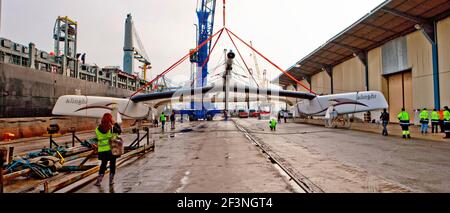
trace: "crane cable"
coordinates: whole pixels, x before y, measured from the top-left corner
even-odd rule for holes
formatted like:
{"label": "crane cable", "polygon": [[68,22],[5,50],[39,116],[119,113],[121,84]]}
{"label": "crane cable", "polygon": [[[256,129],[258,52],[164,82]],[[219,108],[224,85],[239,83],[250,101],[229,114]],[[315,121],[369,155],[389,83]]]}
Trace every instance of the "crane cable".
{"label": "crane cable", "polygon": [[225,28],[225,29],[230,36],[230,39],[232,39],[231,36],[232,35],[247,46],[248,47],[254,51],[268,62],[291,79],[311,93],[315,95],[317,95],[312,89],[305,86],[302,82],[298,80],[290,74],[281,68],[266,57],[254,48],[239,37],[227,28]]}
{"label": "crane cable", "polygon": [[237,51],[247,70],[252,78],[256,84],[259,89],[259,85],[258,83],[251,72],[248,66],[243,57],[234,41],[231,36],[227,29],[225,27],[225,31],[226,30],[229,37]]}
{"label": "crane cable", "polygon": [[124,110],[124,112],[126,111],[128,107],[132,97],[133,97],[144,90],[146,88],[151,85],[157,80],[171,71],[176,67],[186,60],[188,58],[197,52],[204,46],[212,39],[224,30],[226,28],[222,28],[222,29],[218,31],[207,39],[207,40],[204,41],[193,50],[191,51],[183,57],[168,68],[160,74],[155,78],[149,82],[148,82],[143,86],[131,95],[127,104]]}

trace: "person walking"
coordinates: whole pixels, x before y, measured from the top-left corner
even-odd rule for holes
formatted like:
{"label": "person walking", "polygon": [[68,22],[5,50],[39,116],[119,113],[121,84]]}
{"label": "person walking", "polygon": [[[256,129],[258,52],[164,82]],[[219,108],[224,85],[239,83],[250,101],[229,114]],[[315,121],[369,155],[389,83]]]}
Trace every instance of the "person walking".
{"label": "person walking", "polygon": [[285,112],[283,113],[284,123],[287,123],[288,113],[289,112]]}
{"label": "person walking", "polygon": [[444,113],[443,111],[444,117],[444,127],[445,137],[443,137],[447,139],[450,138],[450,114],[449,107],[447,106],[444,107]]}
{"label": "person walking", "polygon": [[278,114],[278,118],[277,119],[278,123],[281,123],[281,110]]}
{"label": "person walking", "polygon": [[224,117],[225,121],[228,121],[228,110],[224,110],[223,113],[224,113]]}
{"label": "person walking", "polygon": [[389,123],[390,117],[388,111],[387,113],[387,109],[384,109],[380,117],[380,119],[382,122],[383,129],[382,134],[384,136],[388,136],[388,132],[387,127]]}
{"label": "person walking", "polygon": [[421,127],[421,133],[424,134],[428,134],[428,129],[430,116],[428,111],[425,107],[420,113],[419,115],[420,119]]}
{"label": "person walking", "polygon": [[271,131],[276,131],[277,121],[275,118],[272,118],[269,122],[269,124]]}
{"label": "person walking", "polygon": [[114,176],[116,172],[116,157],[112,153],[110,144],[110,140],[116,136],[121,133],[121,129],[119,125],[115,122],[111,114],[106,112],[103,116],[100,124],[95,131],[98,142],[96,146],[98,153],[98,159],[102,162],[99,170],[99,174],[96,181],[95,185],[100,186],[105,173],[107,169],[107,164],[109,160],[110,169],[109,184],[112,185],[114,184]]}
{"label": "person walking", "polygon": [[432,133],[439,133],[438,130],[439,125],[440,121],[440,117],[438,112],[437,109],[434,109],[431,114]]}
{"label": "person walking", "polygon": [[174,130],[175,128],[176,116],[175,111],[172,111],[172,114],[170,115],[171,129]]}
{"label": "person walking", "polygon": [[162,112],[161,116],[160,114],[160,118],[162,130],[163,133],[165,130],[165,124],[167,119],[164,112]]}
{"label": "person walking", "polygon": [[407,113],[403,107],[397,117],[399,119],[400,125],[402,129],[402,132],[403,138],[408,139],[406,138],[411,138],[409,129],[410,123],[410,117],[408,111]]}

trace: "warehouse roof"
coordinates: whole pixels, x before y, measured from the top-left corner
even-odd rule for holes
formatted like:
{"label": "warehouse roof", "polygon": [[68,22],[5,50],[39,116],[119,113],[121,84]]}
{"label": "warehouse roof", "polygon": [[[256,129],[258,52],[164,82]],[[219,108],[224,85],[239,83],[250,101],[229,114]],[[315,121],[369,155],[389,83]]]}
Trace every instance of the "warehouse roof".
{"label": "warehouse roof", "polygon": [[[353,57],[362,52],[366,52],[382,45],[387,42],[415,31],[417,26],[422,26],[426,29],[427,24],[450,16],[450,1],[446,0],[387,0],[368,14],[331,39],[313,52],[299,61],[293,66],[287,70],[289,73],[299,80],[305,77],[314,75],[322,71],[328,66],[335,66]],[[296,84],[287,76],[283,74],[274,79],[274,83],[278,81],[280,85]]]}

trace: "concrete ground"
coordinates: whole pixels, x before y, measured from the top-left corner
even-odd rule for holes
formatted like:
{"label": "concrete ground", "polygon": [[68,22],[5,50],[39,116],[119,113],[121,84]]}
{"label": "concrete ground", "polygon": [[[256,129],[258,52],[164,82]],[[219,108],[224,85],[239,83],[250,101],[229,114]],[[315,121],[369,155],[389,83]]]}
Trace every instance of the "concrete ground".
{"label": "concrete ground", "polygon": [[[440,142],[450,142],[450,139],[444,139],[445,134],[440,132],[441,129],[439,127],[439,133],[433,134],[431,132],[431,126],[429,129],[427,134],[421,134],[420,125],[414,125],[410,127],[411,136],[416,139]],[[381,124],[377,123],[363,123],[355,122],[351,124],[350,129],[359,131],[368,132],[379,134],[381,134],[383,128]],[[402,137],[402,131],[399,124],[390,123],[387,128],[390,136],[395,136]],[[294,122],[302,124],[310,124],[315,125],[324,126],[324,119],[302,119],[296,118]],[[291,122],[293,121],[288,121]]]}
{"label": "concrete ground", "polygon": [[450,143],[434,142],[415,139],[406,141],[398,137],[384,137],[378,134],[369,133],[351,130],[337,129],[327,129],[323,127],[305,124],[285,123],[279,124],[277,133],[271,133],[268,126],[268,121],[260,121],[252,119],[236,120],[259,141],[267,145],[295,169],[326,192],[450,192]]}
{"label": "concrete ground", "polygon": [[434,142],[416,139],[406,141],[396,136],[384,137],[378,134],[342,129],[328,129],[321,126],[295,123],[279,124],[276,132],[270,132],[267,121],[261,121],[254,119],[237,119],[233,121],[196,122],[179,124],[176,130],[161,134],[159,129],[152,129],[152,140],[156,140],[156,149],[154,153],[150,153],[138,160],[127,164],[119,169],[116,175],[116,184],[110,188],[106,177],[101,187],[95,187],[92,183],[80,189],[79,192],[99,193],[106,192],[215,192],[224,193],[247,192],[292,192],[296,191],[265,156],[235,127],[234,122],[245,128],[252,137],[267,147],[281,159],[285,166],[300,174],[325,192],[450,192],[450,143]]}
{"label": "concrete ground", "polygon": [[293,192],[294,190],[288,182],[262,153],[235,127],[233,122],[216,121],[212,122],[199,122],[185,123],[178,126],[174,133],[169,132],[164,134],[156,133],[151,138],[156,141],[156,150],[143,158],[119,169],[116,175],[116,184],[112,187],[108,187],[108,177],[104,179],[102,187],[96,187],[92,183],[82,188],[79,192],[86,193],[111,192],[154,193],[158,192],[167,193],[181,193],[185,192],[198,193],[236,193],[255,192],[259,193],[274,192]]}

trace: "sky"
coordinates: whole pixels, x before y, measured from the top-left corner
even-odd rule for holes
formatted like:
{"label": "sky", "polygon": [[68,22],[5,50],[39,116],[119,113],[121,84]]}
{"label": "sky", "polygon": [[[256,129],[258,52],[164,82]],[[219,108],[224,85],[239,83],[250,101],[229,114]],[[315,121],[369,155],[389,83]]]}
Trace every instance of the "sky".
{"label": "sky", "polygon": [[[52,32],[57,16],[68,16],[79,23],[78,40],[78,52],[86,53],[86,62],[102,66],[122,66],[125,18],[128,13],[132,14],[136,28],[152,64],[152,69],[148,80],[163,71],[195,47],[197,18],[195,13],[198,0],[2,0],[0,36],[22,44],[35,43],[38,49],[53,52]],[[227,27],[247,42],[252,41],[255,48],[283,69],[287,69],[383,2],[383,0],[261,0],[226,0]],[[209,65],[211,75],[222,71],[212,69],[219,65],[225,48],[235,50],[225,33],[212,55]],[[191,66],[188,59],[167,76],[176,82],[187,81],[190,76]],[[267,69],[269,81],[281,73],[258,56],[256,60],[261,70]],[[240,44],[237,45],[248,65],[255,70],[255,61],[251,55],[252,51]],[[222,0],[217,0],[214,32],[222,28]]]}

